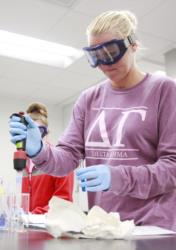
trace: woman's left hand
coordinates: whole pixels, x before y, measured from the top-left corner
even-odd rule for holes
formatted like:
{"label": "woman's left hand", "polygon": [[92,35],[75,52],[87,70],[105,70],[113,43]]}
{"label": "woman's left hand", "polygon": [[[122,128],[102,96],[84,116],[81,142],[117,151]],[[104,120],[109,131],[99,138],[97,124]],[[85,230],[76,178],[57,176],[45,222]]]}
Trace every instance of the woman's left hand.
{"label": "woman's left hand", "polygon": [[79,181],[79,183],[82,189],[83,189],[86,191],[95,192],[100,191],[104,191],[109,189],[111,181],[111,173],[109,167],[106,165],[93,165],[95,166],[90,166],[85,168],[81,168],[76,171],[76,174]]}

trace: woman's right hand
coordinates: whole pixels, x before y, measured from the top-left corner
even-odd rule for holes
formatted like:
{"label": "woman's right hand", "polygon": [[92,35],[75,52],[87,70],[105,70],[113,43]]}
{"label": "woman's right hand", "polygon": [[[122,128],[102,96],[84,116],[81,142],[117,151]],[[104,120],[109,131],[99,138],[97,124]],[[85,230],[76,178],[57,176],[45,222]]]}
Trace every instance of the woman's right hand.
{"label": "woman's right hand", "polygon": [[25,150],[29,157],[32,157],[37,155],[40,151],[42,147],[42,143],[41,134],[39,129],[36,123],[31,119],[29,115],[24,115],[25,119],[27,123],[27,126],[20,122],[20,117],[14,116],[11,117],[9,123],[9,127],[10,127],[9,131],[11,135],[11,141],[15,144],[16,142],[21,140],[26,139],[26,150]]}

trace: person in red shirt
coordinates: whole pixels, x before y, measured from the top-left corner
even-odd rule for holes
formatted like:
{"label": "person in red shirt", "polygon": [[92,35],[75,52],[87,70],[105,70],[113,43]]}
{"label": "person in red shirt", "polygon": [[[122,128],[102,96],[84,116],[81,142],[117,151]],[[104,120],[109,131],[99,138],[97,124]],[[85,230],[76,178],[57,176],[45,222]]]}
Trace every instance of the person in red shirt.
{"label": "person in red shirt", "polygon": [[[22,191],[24,193],[29,193],[30,198],[29,211],[35,214],[43,214],[47,212],[49,207],[48,206],[49,201],[53,196],[57,196],[63,199],[67,200],[72,201],[73,183],[73,173],[63,177],[57,177],[46,174],[40,170],[36,168],[30,159],[28,159],[26,167],[24,171],[23,170]],[[48,132],[49,134],[48,125],[48,114],[46,106],[41,103],[32,103],[27,109],[26,111],[37,124],[40,130],[43,140],[48,143]]]}

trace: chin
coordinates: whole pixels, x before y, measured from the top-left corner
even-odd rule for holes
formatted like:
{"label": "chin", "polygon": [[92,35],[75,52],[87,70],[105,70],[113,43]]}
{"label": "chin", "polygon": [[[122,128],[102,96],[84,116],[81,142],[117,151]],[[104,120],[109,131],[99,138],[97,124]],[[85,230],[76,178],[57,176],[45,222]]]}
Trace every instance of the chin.
{"label": "chin", "polygon": [[117,74],[106,74],[109,79],[114,82],[118,82],[122,80],[124,78],[122,76],[116,73]]}

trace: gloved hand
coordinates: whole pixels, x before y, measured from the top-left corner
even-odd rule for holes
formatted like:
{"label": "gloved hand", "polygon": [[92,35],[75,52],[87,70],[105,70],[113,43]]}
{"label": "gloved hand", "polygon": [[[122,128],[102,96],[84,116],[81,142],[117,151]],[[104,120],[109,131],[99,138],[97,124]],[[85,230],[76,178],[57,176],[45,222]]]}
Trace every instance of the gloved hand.
{"label": "gloved hand", "polygon": [[24,115],[25,119],[28,124],[27,126],[20,122],[20,117],[14,116],[10,119],[9,124],[10,128],[9,131],[11,135],[11,140],[14,144],[18,141],[25,139],[26,139],[26,153],[31,157],[36,155],[41,150],[42,144],[41,134],[37,125],[30,117],[29,115]]}
{"label": "gloved hand", "polygon": [[76,174],[79,181],[81,187],[86,191],[95,192],[100,191],[104,191],[108,189],[109,189],[111,181],[111,175],[109,167],[106,165],[93,165],[95,166],[90,166],[85,168],[81,168],[76,171]]}

